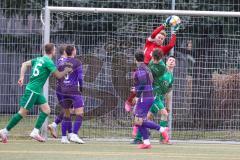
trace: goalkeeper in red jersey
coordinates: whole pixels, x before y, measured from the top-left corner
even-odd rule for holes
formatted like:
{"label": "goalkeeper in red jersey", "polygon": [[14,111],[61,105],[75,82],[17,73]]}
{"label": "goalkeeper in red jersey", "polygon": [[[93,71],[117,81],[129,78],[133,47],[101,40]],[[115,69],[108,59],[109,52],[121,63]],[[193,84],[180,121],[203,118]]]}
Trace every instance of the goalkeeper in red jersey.
{"label": "goalkeeper in red jersey", "polygon": [[[179,29],[180,28],[180,24],[175,25],[172,29],[171,34],[171,38],[169,44],[163,46],[164,40],[165,40],[167,35],[164,29],[168,27],[170,27],[170,23],[172,16],[169,16],[164,23],[158,27],[152,32],[151,36],[147,38],[146,43],[144,49],[144,62],[147,66],[150,61],[152,57],[152,53],[155,49],[159,49],[164,53],[162,54],[167,55],[174,46],[176,42],[176,33]],[[125,109],[128,113],[131,109],[133,105],[134,106],[133,98],[135,97],[135,93],[131,91],[131,93],[126,102],[125,103]]]}
{"label": "goalkeeper in red jersey", "polygon": [[180,26],[181,25],[176,25],[173,29],[171,34],[171,38],[169,44],[163,46],[164,40],[165,40],[167,35],[164,29],[169,26],[170,26],[169,22],[171,18],[171,16],[167,18],[165,23],[158,27],[152,32],[151,36],[147,38],[146,43],[144,49],[144,63],[148,65],[152,57],[152,52],[156,49],[158,48],[159,49],[163,52],[164,55],[167,55],[174,46],[176,42],[176,33],[178,30]]}

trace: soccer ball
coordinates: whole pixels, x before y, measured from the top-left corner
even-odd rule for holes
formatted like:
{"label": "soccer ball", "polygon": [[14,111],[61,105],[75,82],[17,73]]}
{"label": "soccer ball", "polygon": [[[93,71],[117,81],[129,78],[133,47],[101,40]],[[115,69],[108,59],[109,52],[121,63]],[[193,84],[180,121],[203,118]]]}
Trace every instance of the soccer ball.
{"label": "soccer ball", "polygon": [[181,23],[181,19],[177,16],[173,15],[170,20],[170,22],[169,22],[172,27],[173,27]]}

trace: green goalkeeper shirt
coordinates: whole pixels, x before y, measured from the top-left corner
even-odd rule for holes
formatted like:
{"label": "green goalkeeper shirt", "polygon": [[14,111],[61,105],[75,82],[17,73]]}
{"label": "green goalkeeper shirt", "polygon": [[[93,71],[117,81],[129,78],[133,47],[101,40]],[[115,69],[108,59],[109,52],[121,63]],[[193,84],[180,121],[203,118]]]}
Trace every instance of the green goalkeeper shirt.
{"label": "green goalkeeper shirt", "polygon": [[38,94],[42,93],[43,87],[46,81],[51,73],[56,71],[57,69],[53,61],[47,56],[41,56],[43,57],[38,57],[34,59],[31,60],[31,64],[32,66],[30,78],[29,82],[26,87],[28,89]]}

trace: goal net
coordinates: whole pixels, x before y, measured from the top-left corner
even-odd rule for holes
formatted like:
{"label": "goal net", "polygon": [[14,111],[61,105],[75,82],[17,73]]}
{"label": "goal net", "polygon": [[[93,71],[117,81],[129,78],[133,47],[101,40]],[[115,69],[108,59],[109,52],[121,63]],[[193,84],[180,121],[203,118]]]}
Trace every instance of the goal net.
{"label": "goal net", "polygon": [[[107,9],[101,8],[95,10],[90,8],[81,9],[77,8],[66,9],[65,7],[50,7],[50,41],[58,45],[65,44],[75,44],[78,50],[77,57],[83,62],[84,68],[84,90],[83,94],[85,98],[85,118],[80,135],[91,138],[96,137],[112,138],[131,137],[132,116],[124,111],[124,103],[129,93],[130,88],[132,84],[131,74],[135,66],[134,61],[134,54],[139,50],[143,49],[146,39],[150,35],[154,28],[158,27],[169,16],[164,12],[152,12],[149,10],[140,10],[146,12],[146,14],[129,9],[124,11],[113,11]],[[182,22],[181,28],[177,34],[177,43],[174,49],[174,53],[177,59],[177,65],[174,71],[175,80],[174,85],[172,103],[172,139],[179,139],[225,140],[234,140],[239,138],[239,118],[240,114],[239,103],[239,95],[240,90],[239,85],[239,61],[240,41],[238,24],[240,20],[239,15],[236,14],[231,17],[229,12],[225,12],[218,16],[209,14],[210,16],[198,14],[193,15],[190,10],[190,14],[180,15]],[[55,106],[55,115],[57,115],[58,108],[54,86],[54,81],[50,81],[50,102],[51,106]],[[170,35],[170,29],[167,29],[168,36],[166,43],[168,42]],[[157,137],[157,133],[152,136]],[[154,120],[158,121],[159,117]]]}

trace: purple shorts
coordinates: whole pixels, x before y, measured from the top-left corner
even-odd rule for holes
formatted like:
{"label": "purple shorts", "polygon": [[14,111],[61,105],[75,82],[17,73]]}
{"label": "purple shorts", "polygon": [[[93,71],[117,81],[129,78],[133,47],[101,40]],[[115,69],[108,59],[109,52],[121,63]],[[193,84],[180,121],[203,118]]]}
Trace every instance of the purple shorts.
{"label": "purple shorts", "polygon": [[135,116],[137,117],[146,118],[147,116],[147,114],[154,101],[154,98],[148,98],[144,99],[144,97],[142,100],[140,97],[136,105],[135,112]]}
{"label": "purple shorts", "polygon": [[83,99],[81,95],[67,94],[60,93],[56,93],[57,95],[58,100],[61,106],[66,109],[69,108],[77,108],[84,107],[84,104]]}

